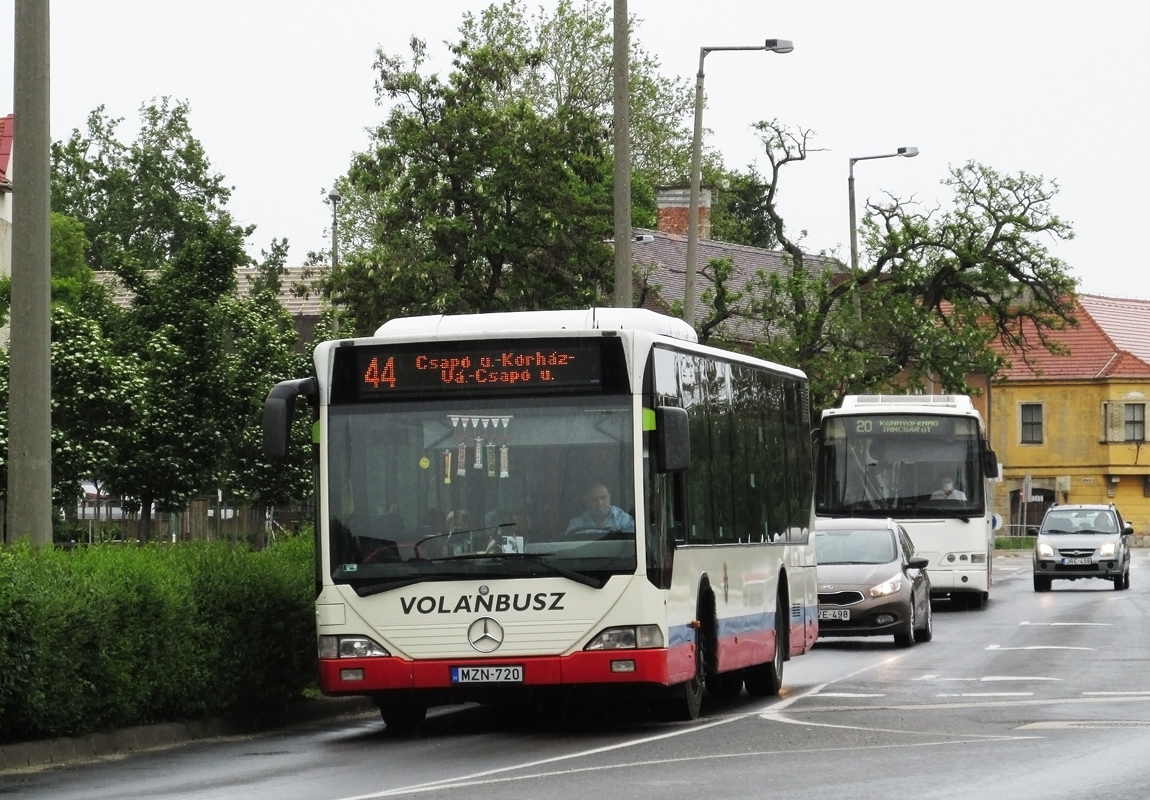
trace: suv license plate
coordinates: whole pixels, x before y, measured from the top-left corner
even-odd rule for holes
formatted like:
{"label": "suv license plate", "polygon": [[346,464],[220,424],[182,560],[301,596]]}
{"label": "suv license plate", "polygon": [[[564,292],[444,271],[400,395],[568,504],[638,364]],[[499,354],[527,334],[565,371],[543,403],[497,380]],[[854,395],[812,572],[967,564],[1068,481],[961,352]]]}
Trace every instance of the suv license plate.
{"label": "suv license plate", "polygon": [[455,684],[466,683],[522,683],[524,678],[524,667],[520,665],[502,666],[451,666],[451,683]]}
{"label": "suv license plate", "polygon": [[1062,563],[1065,565],[1092,565],[1092,559],[1088,557],[1076,557],[1074,558],[1064,558]]}
{"label": "suv license plate", "polygon": [[819,620],[840,620],[849,621],[850,617],[850,609],[819,609]]}

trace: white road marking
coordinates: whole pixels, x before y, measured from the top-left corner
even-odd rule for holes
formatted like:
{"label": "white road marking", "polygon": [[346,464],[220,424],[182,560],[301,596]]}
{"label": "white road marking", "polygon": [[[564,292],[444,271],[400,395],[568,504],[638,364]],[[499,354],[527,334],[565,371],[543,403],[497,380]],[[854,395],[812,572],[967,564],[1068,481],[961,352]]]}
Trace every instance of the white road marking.
{"label": "white road marking", "polygon": [[1088,651],[1095,651],[1096,648],[1068,646],[1041,645],[1018,647],[1003,647],[1000,645],[994,644],[987,646],[986,650],[1003,651],[1014,650],[1012,651],[1027,650],[1065,650]]}
{"label": "white road marking", "polygon": [[960,694],[946,693],[937,694],[936,697],[1012,697],[1033,696],[1034,692],[1013,692],[1015,693],[1006,692],[996,693],[990,692],[984,693],[962,693]]}
{"label": "white road marking", "polygon": [[1096,692],[1083,692],[1083,696],[1103,696],[1126,697],[1141,697],[1150,696],[1150,691],[1100,691]]}
{"label": "white road marking", "polygon": [[1064,627],[1073,626],[1112,626],[1112,623],[1075,622],[1037,622],[1023,621],[1018,624],[1021,625],[1048,626]]}
{"label": "white road marking", "polygon": [[877,693],[859,693],[837,692],[821,692],[811,696],[823,697],[846,698],[873,698],[886,696],[885,694]]}
{"label": "white road marking", "polygon": [[978,679],[983,682],[1014,681],[1050,681],[1061,682],[1063,679],[1048,677],[1026,676],[988,676]]}

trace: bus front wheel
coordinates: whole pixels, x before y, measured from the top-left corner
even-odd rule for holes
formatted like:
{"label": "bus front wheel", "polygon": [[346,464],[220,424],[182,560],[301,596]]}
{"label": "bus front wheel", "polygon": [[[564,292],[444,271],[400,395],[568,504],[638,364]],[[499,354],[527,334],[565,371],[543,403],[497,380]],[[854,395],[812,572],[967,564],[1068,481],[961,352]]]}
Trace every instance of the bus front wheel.
{"label": "bus front wheel", "polygon": [[414,732],[425,720],[428,707],[426,702],[417,696],[406,694],[376,696],[375,701],[388,731],[400,734],[408,734]]}

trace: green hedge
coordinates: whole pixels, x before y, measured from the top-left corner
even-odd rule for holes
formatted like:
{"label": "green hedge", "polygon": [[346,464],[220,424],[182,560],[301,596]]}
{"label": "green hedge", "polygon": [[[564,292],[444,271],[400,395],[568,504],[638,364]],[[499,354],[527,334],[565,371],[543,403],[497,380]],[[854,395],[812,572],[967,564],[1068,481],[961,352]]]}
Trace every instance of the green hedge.
{"label": "green hedge", "polygon": [[32,549],[23,544],[0,549],[0,741],[8,742],[87,733],[108,728],[227,715],[258,716],[277,712],[316,683],[312,536],[302,534],[257,551],[213,541],[143,547],[105,545],[72,550]]}

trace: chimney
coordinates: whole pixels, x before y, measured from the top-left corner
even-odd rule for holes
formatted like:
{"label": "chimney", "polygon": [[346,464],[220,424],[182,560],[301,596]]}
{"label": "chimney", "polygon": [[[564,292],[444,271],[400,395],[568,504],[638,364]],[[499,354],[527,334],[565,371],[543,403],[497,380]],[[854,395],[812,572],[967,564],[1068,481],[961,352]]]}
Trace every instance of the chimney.
{"label": "chimney", "polygon": [[[689,186],[668,186],[657,188],[657,231],[686,236],[688,231],[690,192]],[[699,201],[699,239],[709,239],[711,228],[710,222],[711,190],[701,186]]]}

